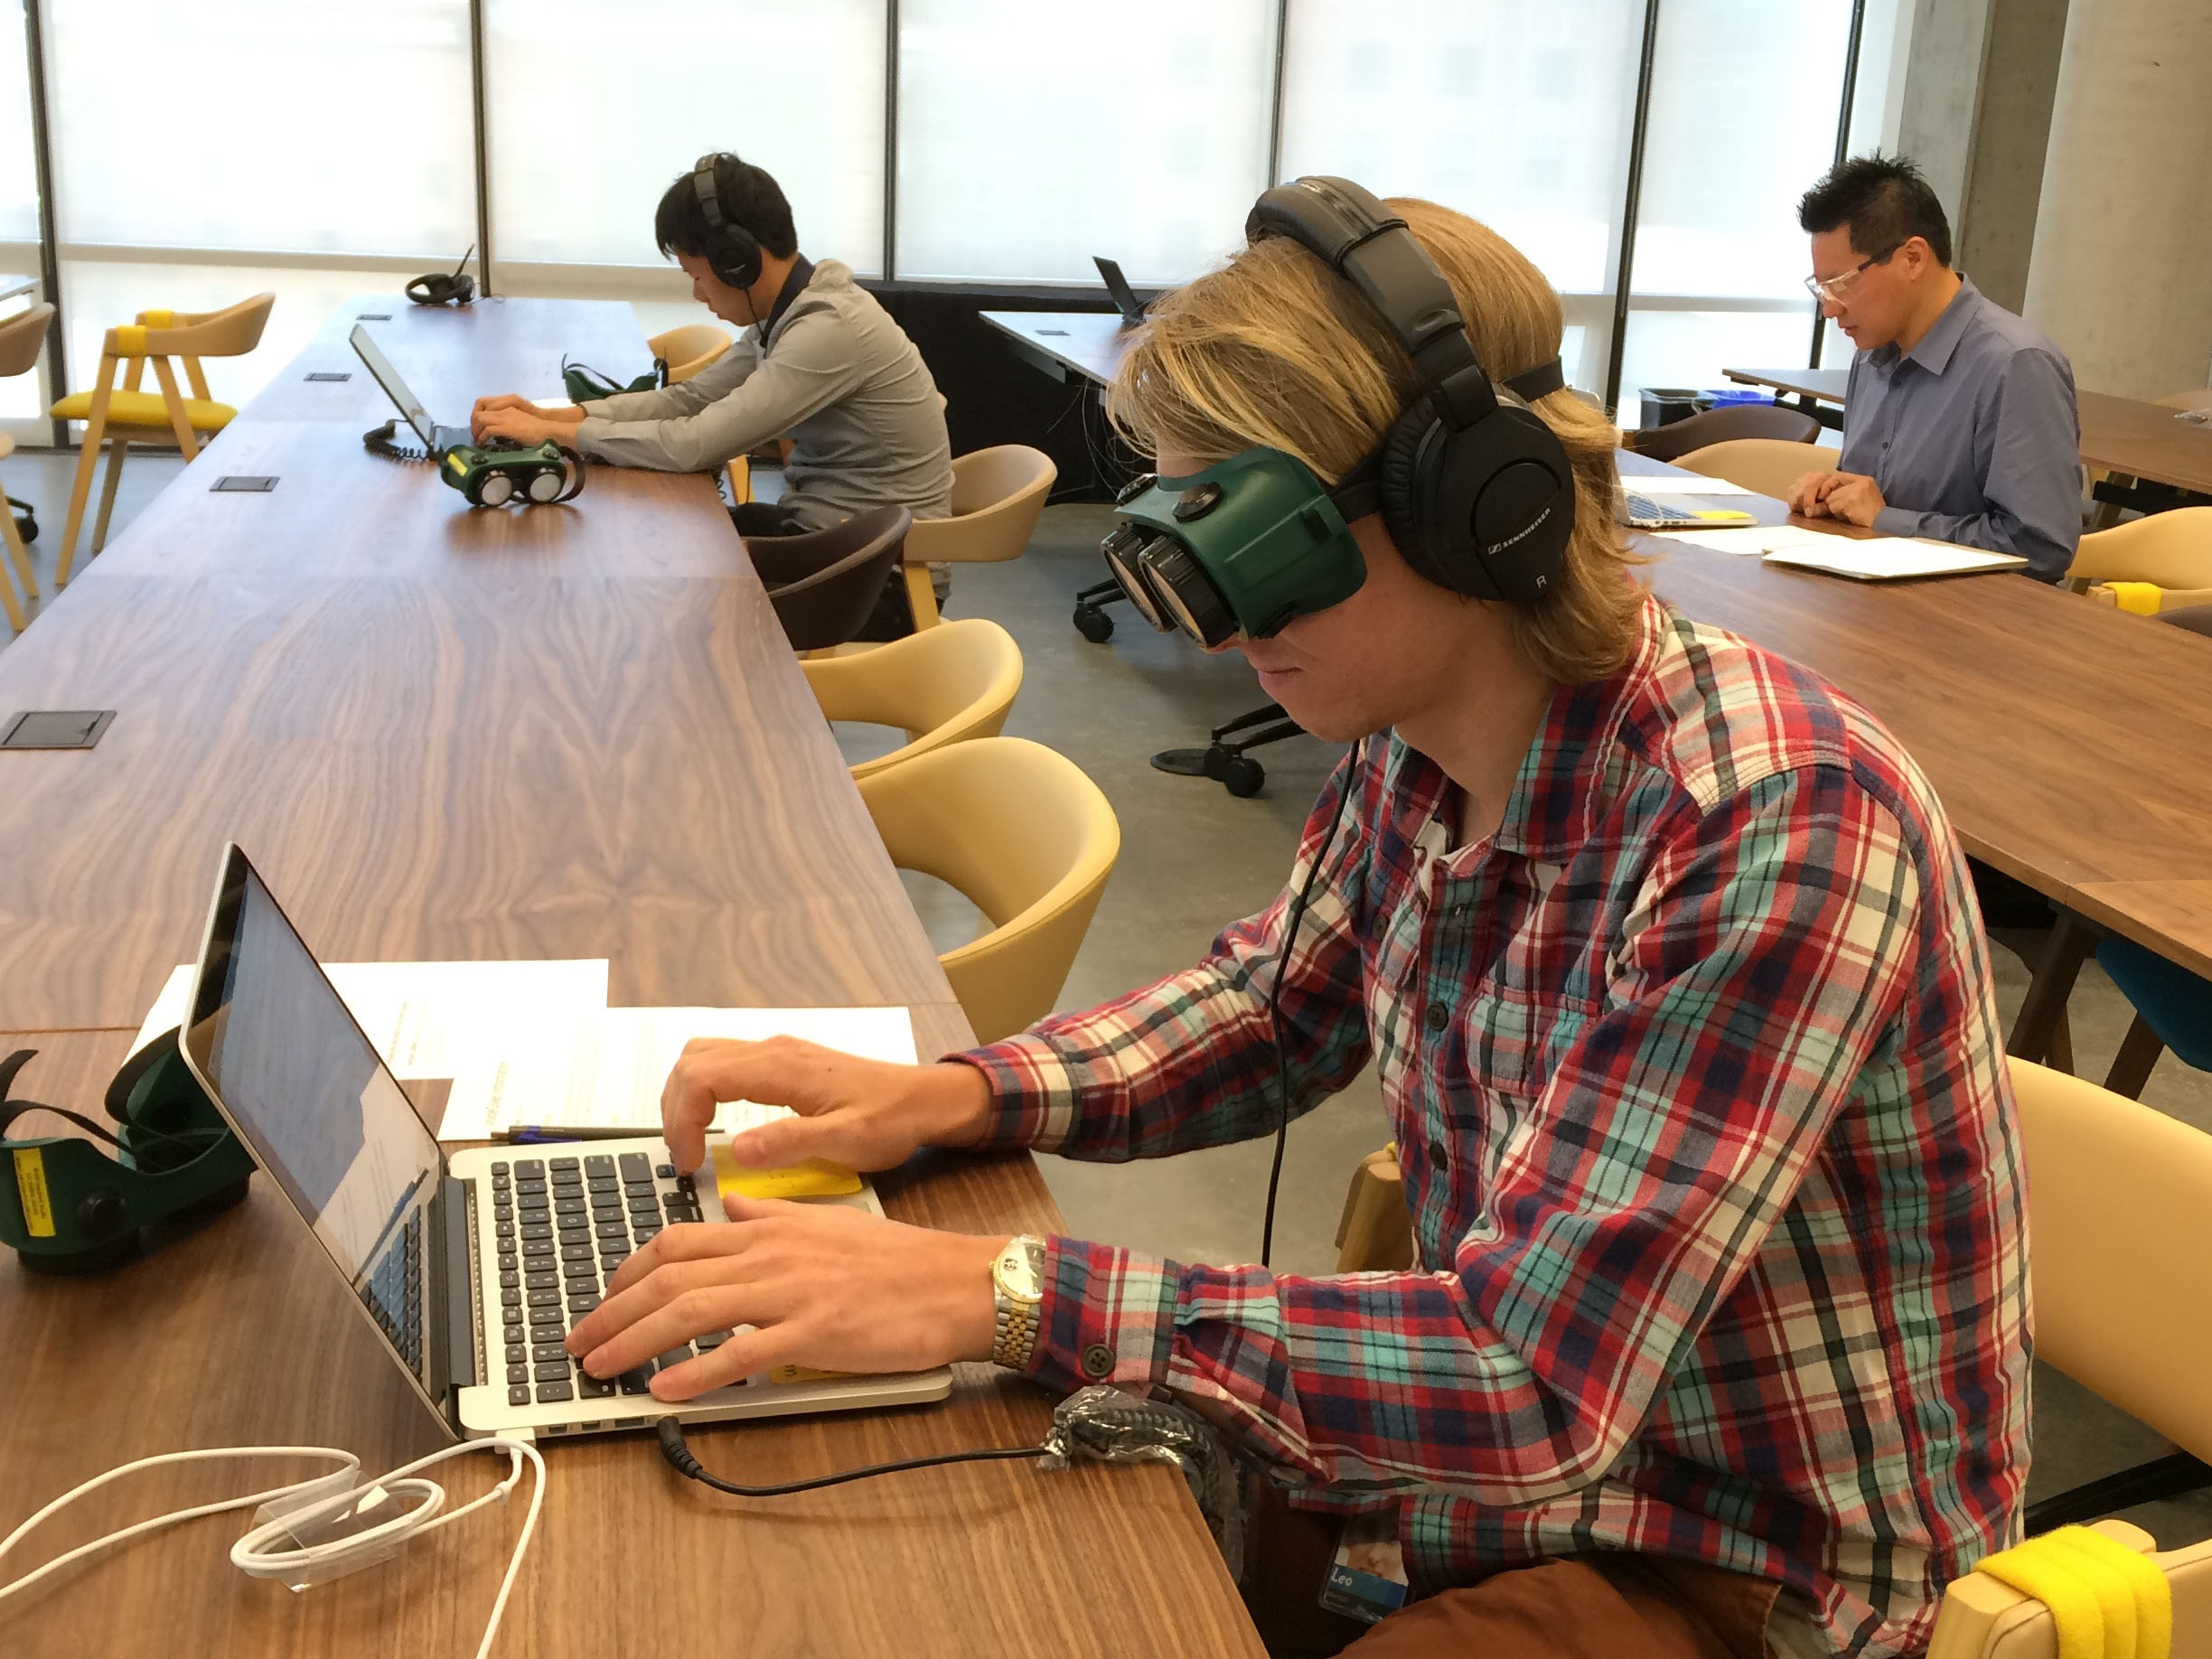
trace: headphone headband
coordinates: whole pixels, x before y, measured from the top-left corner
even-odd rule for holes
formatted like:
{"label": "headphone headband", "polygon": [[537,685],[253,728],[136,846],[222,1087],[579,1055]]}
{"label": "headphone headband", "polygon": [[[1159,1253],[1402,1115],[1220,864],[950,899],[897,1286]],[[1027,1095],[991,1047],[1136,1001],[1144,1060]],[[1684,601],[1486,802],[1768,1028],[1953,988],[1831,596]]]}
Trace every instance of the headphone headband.
{"label": "headphone headband", "polygon": [[1457,429],[1485,418],[1497,406],[1489,376],[1475,350],[1448,284],[1400,219],[1368,191],[1348,180],[1316,174],[1270,189],[1256,202],[1246,221],[1248,242],[1272,234],[1288,236],[1313,252],[1357,288],[1367,304],[1384,321],[1433,395],[1439,417]]}

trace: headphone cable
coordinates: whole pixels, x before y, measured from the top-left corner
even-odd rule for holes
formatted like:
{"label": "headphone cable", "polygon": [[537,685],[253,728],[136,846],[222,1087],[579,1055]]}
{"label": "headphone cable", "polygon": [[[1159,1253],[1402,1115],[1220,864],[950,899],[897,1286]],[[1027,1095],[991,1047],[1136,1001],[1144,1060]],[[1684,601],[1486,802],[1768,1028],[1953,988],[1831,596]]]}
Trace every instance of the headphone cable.
{"label": "headphone cable", "polygon": [[1291,1115],[1287,1060],[1280,1007],[1282,980],[1316,881],[1333,845],[1355,780],[1347,774],[1323,840],[1288,913],[1284,938],[1268,1001],[1275,1062],[1279,1118],[1265,1206],[1261,1266],[1271,1268],[1271,1249],[1279,1184]]}

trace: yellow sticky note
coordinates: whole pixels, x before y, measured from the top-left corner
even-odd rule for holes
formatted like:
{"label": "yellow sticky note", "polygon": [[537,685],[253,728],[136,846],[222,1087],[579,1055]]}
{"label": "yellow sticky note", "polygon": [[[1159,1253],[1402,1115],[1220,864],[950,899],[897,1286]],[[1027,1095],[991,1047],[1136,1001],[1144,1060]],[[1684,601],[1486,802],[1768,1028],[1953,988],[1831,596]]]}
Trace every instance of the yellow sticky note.
{"label": "yellow sticky note", "polygon": [[767,1374],[771,1382],[779,1385],[786,1385],[820,1381],[842,1380],[857,1373],[826,1371],[794,1365],[783,1365],[772,1368]]}
{"label": "yellow sticky note", "polygon": [[1692,515],[1701,520],[1716,523],[1751,524],[1756,521],[1752,514],[1739,510],[1728,509],[1699,510],[1693,508]]}
{"label": "yellow sticky note", "polygon": [[712,1144],[713,1165],[719,1191],[759,1199],[792,1199],[848,1195],[858,1193],[863,1186],[857,1172],[822,1159],[810,1159],[799,1165],[779,1168],[758,1168],[736,1165],[725,1140]]}

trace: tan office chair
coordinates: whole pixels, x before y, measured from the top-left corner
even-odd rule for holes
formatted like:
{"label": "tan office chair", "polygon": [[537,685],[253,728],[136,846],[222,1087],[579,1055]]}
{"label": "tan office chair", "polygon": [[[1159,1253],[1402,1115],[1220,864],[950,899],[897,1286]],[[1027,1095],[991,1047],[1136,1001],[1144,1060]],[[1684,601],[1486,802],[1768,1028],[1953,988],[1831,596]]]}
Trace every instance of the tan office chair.
{"label": "tan office chair", "polygon": [[1023,680],[1023,661],[1012,636],[998,623],[983,619],[962,619],[855,654],[809,659],[801,665],[827,719],[896,726],[907,732],[908,743],[886,755],[857,764],[851,769],[856,779],[866,779],[933,750],[999,732]]}
{"label": "tan office chair", "polygon": [[1696,449],[1749,437],[1800,444],[1814,444],[1823,430],[1817,419],[1803,411],[1772,403],[1746,403],[1712,408],[1672,423],[1624,434],[1624,445],[1632,451],[1656,460],[1671,462]]}
{"label": "tan office chair", "polygon": [[651,338],[647,343],[655,360],[667,365],[667,383],[673,385],[689,380],[718,358],[733,343],[734,336],[725,330],[711,324],[689,324],[671,329]]}
{"label": "tan office chair", "polygon": [[1836,468],[1841,451],[1830,447],[1773,439],[1746,438],[1717,443],[1677,456],[1674,464],[1706,476],[1724,479],[1761,494],[1786,500],[1792,484],[1806,473]]}
{"label": "tan office chair", "polygon": [[[976,904],[991,924],[989,932],[939,958],[979,1042],[995,1041],[1026,1028],[1052,1011],[1119,854],[1118,821],[1104,794],[1072,761],[1044,746],[1017,738],[989,736],[936,749],[862,779],[858,788],[895,865],[943,880]],[[941,636],[961,623],[932,631]]]}
{"label": "tan office chair", "polygon": [[[198,314],[145,311],[130,325],[108,330],[96,382],[91,391],[72,393],[52,405],[54,418],[87,422],[58,560],[56,586],[65,586],[71,572],[74,548],[102,441],[111,446],[91,547],[93,555],[102,549],[128,444],[177,445],[188,464],[202,448],[200,435],[219,432],[236,414],[234,408],[211,400],[201,365],[202,358],[244,355],[258,346],[276,295],[265,292],[219,312]],[[192,397],[182,396],[171,359],[182,359]],[[140,390],[145,368],[152,361],[160,392]],[[129,366],[120,387],[117,380],[126,361]]]}
{"label": "tan office chair", "polygon": [[[37,362],[55,306],[42,302],[0,323],[0,379],[27,373]],[[25,603],[40,596],[35,576],[13,512],[7,507],[4,491],[0,492],[0,538],[22,585]],[[27,626],[24,610],[16,595],[14,583],[5,567],[0,565],[0,604],[17,634]],[[13,453],[14,439],[0,432],[0,459]]]}
{"label": "tan office chair", "polygon": [[2096,596],[2144,614],[2212,601],[2212,507],[2189,507],[2160,512],[2082,536],[2065,580],[2076,593],[2105,590]]}
{"label": "tan office chair", "polygon": [[[2212,1135],[2080,1080],[2018,1060],[2010,1062],[2028,1176],[2032,1236],[2031,1276],[2038,1355],[2198,1458],[2212,1459],[2212,1399],[2202,1384],[2212,1361],[2212,1257],[2202,1219],[2212,1207]],[[1929,1651],[1932,1659],[2056,1659],[2057,1638],[2048,1608],[1979,1572],[1956,1581],[1946,1594]],[[2173,1589],[2174,1654],[2212,1655],[2212,1542],[2151,1555]],[[2030,1507],[2030,1533],[2081,1518],[2062,1496]],[[2098,1528],[2148,1553],[2149,1537],[2118,1522],[2101,1522]],[[2148,1489],[2121,1494],[2117,1507],[2154,1494]],[[2174,1464],[2165,1458],[2132,1476]]]}
{"label": "tan office chair", "polygon": [[943,519],[917,518],[907,539],[904,570],[916,632],[937,626],[939,614],[929,567],[933,563],[1005,561],[1019,556],[1033,532],[1056,475],[1056,465],[1045,453],[1024,445],[1002,445],[970,453],[953,459],[952,516]]}

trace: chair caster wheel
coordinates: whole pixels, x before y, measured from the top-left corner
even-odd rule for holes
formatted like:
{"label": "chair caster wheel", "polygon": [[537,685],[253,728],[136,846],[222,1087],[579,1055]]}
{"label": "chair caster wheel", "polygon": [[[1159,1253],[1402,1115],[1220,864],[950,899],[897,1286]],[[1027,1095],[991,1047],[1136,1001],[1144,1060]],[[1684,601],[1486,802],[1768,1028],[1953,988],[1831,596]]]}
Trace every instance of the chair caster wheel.
{"label": "chair caster wheel", "polygon": [[1114,630],[1114,621],[1101,608],[1092,605],[1084,604],[1076,605],[1073,616],[1073,626],[1091,643],[1104,643],[1111,638]]}
{"label": "chair caster wheel", "polygon": [[1264,785],[1265,773],[1261,764],[1244,755],[1228,755],[1219,778],[1231,796],[1238,798],[1250,798],[1257,795]]}
{"label": "chair caster wheel", "polygon": [[1216,782],[1224,781],[1231,761],[1235,758],[1231,750],[1218,741],[1209,745],[1203,755],[1203,765],[1204,775]]}
{"label": "chair caster wheel", "polygon": [[22,539],[26,543],[36,540],[39,534],[39,526],[35,518],[27,517],[18,520],[18,530]]}

